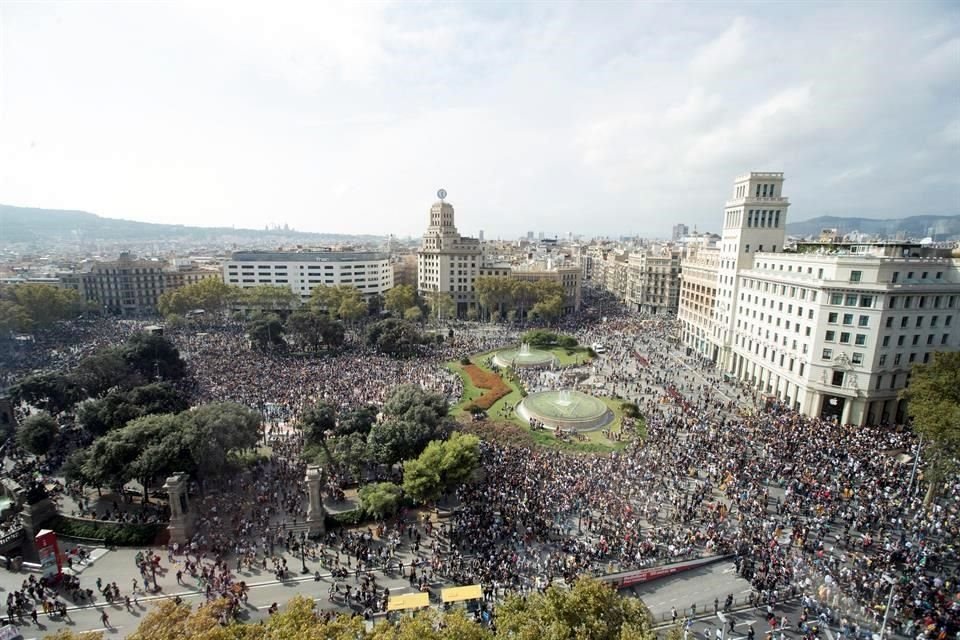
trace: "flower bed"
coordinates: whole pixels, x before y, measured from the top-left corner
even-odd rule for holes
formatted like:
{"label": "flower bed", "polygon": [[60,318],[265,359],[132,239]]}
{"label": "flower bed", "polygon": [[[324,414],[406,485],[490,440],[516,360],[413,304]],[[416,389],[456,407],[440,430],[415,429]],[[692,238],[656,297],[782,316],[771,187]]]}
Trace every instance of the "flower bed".
{"label": "flower bed", "polygon": [[483,395],[463,407],[469,412],[474,407],[485,411],[492,407],[497,401],[510,393],[511,389],[498,375],[483,369],[473,364],[463,366],[463,371],[468,375],[472,384],[477,388],[487,390]]}
{"label": "flower bed", "polygon": [[165,523],[138,524],[75,518],[59,515],[44,525],[63,536],[80,538],[97,539],[103,540],[107,545],[124,546],[146,546],[155,544],[162,538],[167,526]]}

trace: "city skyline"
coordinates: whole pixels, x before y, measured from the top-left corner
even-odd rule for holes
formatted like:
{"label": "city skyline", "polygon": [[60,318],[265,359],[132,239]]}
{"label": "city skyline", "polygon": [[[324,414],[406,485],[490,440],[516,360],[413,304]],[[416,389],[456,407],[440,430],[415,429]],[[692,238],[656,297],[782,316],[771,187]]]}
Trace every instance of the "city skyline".
{"label": "city skyline", "polygon": [[712,231],[732,177],[746,171],[786,171],[794,221],[827,215],[891,218],[924,214],[957,214],[960,180],[948,167],[960,165],[960,119],[956,115],[960,69],[960,10],[946,3],[890,4],[870,13],[855,5],[824,4],[727,6],[628,4],[582,5],[286,5],[264,16],[243,3],[226,6],[54,4],[0,6],[0,189],[7,204],[89,211],[105,217],[179,224],[253,228],[285,223],[301,231],[420,236],[437,188],[446,188],[465,235],[512,238],[533,230],[550,234],[669,236],[675,222]]}

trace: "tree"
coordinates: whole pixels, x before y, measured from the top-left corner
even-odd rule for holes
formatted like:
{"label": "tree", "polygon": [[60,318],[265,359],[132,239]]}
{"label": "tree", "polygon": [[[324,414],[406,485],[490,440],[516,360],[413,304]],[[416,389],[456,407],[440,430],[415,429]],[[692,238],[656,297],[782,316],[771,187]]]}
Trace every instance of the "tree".
{"label": "tree", "polygon": [[77,291],[61,288],[53,285],[28,283],[15,285],[12,289],[13,302],[21,307],[30,320],[30,329],[43,329],[52,325],[57,321],[75,317],[84,311],[85,306]]}
{"label": "tree", "polygon": [[417,385],[402,385],[395,389],[384,405],[383,410],[386,417],[383,423],[374,426],[370,432],[368,439],[374,459],[383,464],[391,464],[418,456],[431,440],[442,440],[449,432],[449,426],[446,421],[449,408],[445,398],[437,394],[427,393]]}
{"label": "tree", "polygon": [[261,432],[261,416],[256,412],[240,404],[231,402],[218,402],[204,405],[177,415],[184,419],[183,438],[196,468],[195,474],[199,483],[204,486],[205,481],[220,477],[229,470],[229,463],[232,454],[255,447],[259,441]]}
{"label": "tree", "polygon": [[324,341],[324,335],[331,322],[328,316],[308,306],[304,306],[292,313],[286,323],[287,330],[302,348],[318,349]]}
{"label": "tree", "polygon": [[532,346],[545,348],[550,347],[557,343],[558,339],[558,335],[554,332],[540,329],[535,329],[524,332],[521,336],[521,342],[529,344]]}
{"label": "tree", "polygon": [[254,287],[242,288],[234,299],[235,304],[251,311],[262,313],[273,312],[284,314],[298,307],[301,299],[288,286],[260,285]]}
{"label": "tree", "polygon": [[85,397],[98,397],[114,387],[127,386],[142,381],[144,377],[133,371],[128,365],[120,349],[111,347],[101,349],[80,361],[76,367],[70,374],[70,378],[81,391]]}
{"label": "tree", "polygon": [[22,306],[11,300],[6,300],[0,299],[0,337],[5,337],[11,333],[26,333],[30,331],[32,327],[32,320],[26,309]]}
{"label": "tree", "polygon": [[377,412],[375,408],[369,405],[365,406],[355,407],[341,414],[335,429],[335,435],[342,436],[357,433],[365,437],[368,435],[376,419]]}
{"label": "tree", "polygon": [[354,478],[359,479],[363,477],[363,472],[366,467],[374,462],[371,446],[367,443],[367,436],[359,433],[351,433],[351,434],[329,438],[324,442],[316,459],[321,465],[350,473]]}
{"label": "tree", "polygon": [[416,291],[412,285],[398,285],[387,291],[384,295],[384,308],[399,316],[403,314],[409,309],[416,306],[416,302],[417,296]]}
{"label": "tree", "polygon": [[655,635],[650,626],[649,616],[639,599],[620,597],[612,587],[593,579],[579,578],[570,590],[550,586],[543,594],[536,593],[523,597],[511,595],[497,608],[497,635],[524,640],[541,640],[546,637],[555,640],[653,640]]}
{"label": "tree", "polygon": [[275,314],[269,313],[267,314],[261,313],[248,323],[247,328],[247,334],[251,342],[259,348],[264,349],[285,344],[284,338],[285,328],[279,317]]}
{"label": "tree", "polygon": [[170,340],[163,336],[139,332],[132,335],[120,348],[119,353],[132,371],[139,374],[145,380],[154,380],[158,377],[165,380],[175,381],[180,379],[186,374],[186,364],[181,358],[179,352]]}
{"label": "tree", "polygon": [[329,433],[331,433],[336,425],[336,412],[333,406],[328,403],[320,401],[305,409],[300,417],[300,425],[304,435],[304,440],[307,445],[324,445]]}
{"label": "tree", "polygon": [[414,306],[406,309],[403,314],[404,319],[410,322],[418,322],[422,321],[423,317],[423,313],[419,307]]}
{"label": "tree", "polygon": [[538,302],[531,308],[531,314],[537,318],[542,319],[548,322],[552,322],[558,319],[562,314],[564,301],[561,296],[547,298]]}
{"label": "tree", "polygon": [[41,456],[47,453],[52,445],[58,433],[58,425],[55,419],[47,412],[39,412],[29,416],[20,424],[16,434],[17,442],[23,449],[37,456]]}
{"label": "tree", "polygon": [[954,477],[960,457],[960,352],[934,352],[931,363],[915,365],[908,386],[900,395],[908,401],[908,412],[912,419],[914,430],[924,438],[931,468],[927,476],[930,483],[925,501],[928,505],[936,497],[938,489],[947,478]]}
{"label": "tree", "polygon": [[367,328],[366,341],[369,346],[382,353],[394,356],[407,356],[413,354],[418,344],[423,342],[422,336],[411,323],[393,318],[389,318],[373,323]]}
{"label": "tree", "polygon": [[448,318],[456,312],[456,304],[450,293],[436,291],[428,293],[428,303],[430,311],[430,317],[438,320],[443,320]]}
{"label": "tree", "polygon": [[201,309],[209,313],[218,313],[224,311],[232,300],[240,296],[241,290],[225,283],[219,278],[211,277],[179,288],[164,292],[158,299],[158,309],[163,316],[168,317],[174,314],[181,316],[192,310]]}
{"label": "tree", "polygon": [[86,431],[96,436],[121,427],[131,420],[146,415],[183,412],[189,408],[189,404],[171,383],[163,382],[140,386],[128,391],[120,390],[113,390],[102,399],[85,401],[77,406],[77,419]]}
{"label": "tree", "polygon": [[365,314],[367,308],[358,289],[351,285],[339,285],[335,287],[321,286],[314,287],[311,293],[310,305],[319,311],[325,312],[332,318],[339,318],[349,322],[354,322]]}
{"label": "tree", "polygon": [[390,482],[381,482],[363,485],[359,491],[361,506],[369,515],[377,519],[385,519],[396,513],[402,493],[400,487]]}
{"label": "tree", "polygon": [[524,280],[513,278],[511,290],[513,299],[517,307],[517,312],[520,319],[523,320],[531,306],[537,302],[538,298],[538,292],[534,282]]}
{"label": "tree", "polygon": [[415,500],[426,503],[436,500],[443,493],[466,481],[476,468],[479,462],[479,438],[471,434],[463,434],[455,432],[447,441],[431,441],[417,459],[404,462],[404,491]]}
{"label": "tree", "polygon": [[31,374],[17,381],[11,388],[11,394],[18,402],[22,401],[55,414],[65,410],[74,404],[82,393],[71,378],[61,373],[41,372],[42,373]]}

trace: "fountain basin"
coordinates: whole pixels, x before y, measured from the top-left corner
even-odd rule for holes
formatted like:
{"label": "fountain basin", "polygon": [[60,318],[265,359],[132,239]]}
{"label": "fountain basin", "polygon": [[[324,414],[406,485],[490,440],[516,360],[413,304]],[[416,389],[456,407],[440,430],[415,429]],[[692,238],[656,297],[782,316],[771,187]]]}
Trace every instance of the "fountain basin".
{"label": "fountain basin", "polygon": [[510,367],[543,367],[550,366],[556,363],[556,357],[548,351],[531,348],[528,344],[524,343],[517,349],[506,349],[498,351],[494,354],[493,360],[496,365],[503,368]]}
{"label": "fountain basin", "polygon": [[587,431],[600,428],[610,423],[613,419],[613,413],[603,401],[587,394],[573,390],[535,392],[522,400],[516,407],[517,414],[528,421],[532,419],[539,421],[547,428],[580,431]]}

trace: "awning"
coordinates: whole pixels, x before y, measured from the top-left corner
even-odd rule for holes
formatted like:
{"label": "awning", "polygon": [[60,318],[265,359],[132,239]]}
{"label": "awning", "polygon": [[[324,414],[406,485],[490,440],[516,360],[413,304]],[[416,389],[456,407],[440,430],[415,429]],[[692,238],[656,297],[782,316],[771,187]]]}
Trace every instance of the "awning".
{"label": "awning", "polygon": [[445,603],[465,601],[465,600],[480,599],[483,597],[482,589],[480,584],[448,588],[442,590],[442,601]]}
{"label": "awning", "polygon": [[425,592],[419,592],[392,596],[389,599],[387,609],[389,611],[393,611],[425,607],[429,606],[429,594]]}

